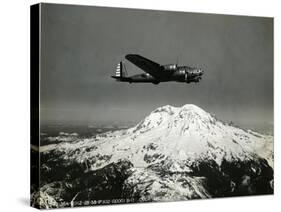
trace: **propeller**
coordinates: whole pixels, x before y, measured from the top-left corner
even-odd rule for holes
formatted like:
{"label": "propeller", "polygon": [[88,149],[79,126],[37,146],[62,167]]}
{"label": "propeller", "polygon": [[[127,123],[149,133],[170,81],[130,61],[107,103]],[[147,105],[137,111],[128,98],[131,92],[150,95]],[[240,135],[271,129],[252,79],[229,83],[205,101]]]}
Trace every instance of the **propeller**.
{"label": "propeller", "polygon": [[185,82],[187,82],[187,71],[185,71]]}

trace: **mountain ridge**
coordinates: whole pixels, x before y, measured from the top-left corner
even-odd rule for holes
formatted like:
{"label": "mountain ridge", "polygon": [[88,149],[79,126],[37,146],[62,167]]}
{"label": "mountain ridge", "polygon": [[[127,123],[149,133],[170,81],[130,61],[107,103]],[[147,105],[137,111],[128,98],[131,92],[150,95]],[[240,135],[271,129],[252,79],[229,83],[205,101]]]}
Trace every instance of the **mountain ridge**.
{"label": "mountain ridge", "polygon": [[[137,155],[141,151],[140,157],[144,157],[144,151],[141,149],[148,145],[156,146],[154,152],[160,154],[166,153],[175,159],[180,159],[186,157],[194,160],[199,158],[195,156],[206,156],[206,154],[216,154],[217,162],[219,164],[219,157],[229,159],[233,156],[242,159],[246,159],[253,154],[264,152],[263,150],[268,150],[265,154],[261,155],[267,159],[269,164],[273,166],[270,153],[272,154],[268,148],[273,140],[272,136],[268,136],[252,131],[247,131],[233,126],[227,125],[195,105],[189,104],[180,107],[174,107],[169,105],[158,108],[154,110],[138,124],[134,127],[125,130],[121,130],[102,134],[92,139],[83,139],[78,142],[71,144],[74,148],[79,148],[79,145],[101,146],[93,152],[97,154],[101,152],[107,155],[112,154],[114,159],[118,159],[114,154],[119,156],[130,155],[132,150]],[[60,144],[51,146],[54,148],[67,148],[70,144],[66,142]],[[84,159],[91,157],[88,152],[85,156],[81,155]],[[137,161],[140,163],[143,159]],[[245,150],[248,154],[244,154]]]}
{"label": "mountain ridge", "polygon": [[[169,105],[157,108],[135,126],[128,129],[104,133],[88,138],[80,138],[74,137],[71,142],[63,140],[58,144],[53,144],[40,147],[42,176],[48,176],[42,181],[41,195],[52,199],[54,205],[54,201],[73,201],[73,197],[82,200],[87,197],[96,198],[116,197],[125,198],[133,198],[135,202],[183,200],[190,199],[259,194],[273,194],[273,137],[249,130],[245,130],[222,122],[196,105],[188,104],[181,107],[174,107]],[[60,182],[59,187],[55,186],[53,182]],[[88,183],[82,185],[79,181]],[[41,196],[36,192],[35,197]]]}

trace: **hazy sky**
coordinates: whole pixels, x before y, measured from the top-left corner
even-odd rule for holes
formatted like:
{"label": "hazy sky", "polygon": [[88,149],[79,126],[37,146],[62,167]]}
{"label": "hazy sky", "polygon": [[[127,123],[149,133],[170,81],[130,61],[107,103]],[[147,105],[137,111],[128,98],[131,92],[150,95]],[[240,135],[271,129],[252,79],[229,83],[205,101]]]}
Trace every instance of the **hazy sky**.
{"label": "hazy sky", "polygon": [[[162,11],[152,11],[96,7],[43,4],[42,9],[42,58],[41,81],[41,122],[65,122],[82,123],[139,121],[157,107],[169,104],[175,106],[181,106],[185,104],[195,104],[207,111],[216,114],[219,118],[227,121],[231,120],[238,124],[267,124],[273,123],[273,18],[230,16]],[[129,53],[138,53],[161,64],[175,63],[178,59],[180,65],[188,65],[203,68],[205,72],[202,82],[195,84],[191,84],[171,82],[155,85],[151,84],[136,84],[118,83],[109,77],[114,74],[115,67],[122,57]],[[127,67],[129,74],[141,73],[142,71],[127,62]]]}

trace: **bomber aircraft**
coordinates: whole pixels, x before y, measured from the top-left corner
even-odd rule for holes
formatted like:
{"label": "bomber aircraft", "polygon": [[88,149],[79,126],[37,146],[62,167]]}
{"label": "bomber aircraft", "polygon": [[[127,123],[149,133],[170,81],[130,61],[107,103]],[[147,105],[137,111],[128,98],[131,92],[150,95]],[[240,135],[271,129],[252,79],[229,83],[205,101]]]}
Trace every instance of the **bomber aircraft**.
{"label": "bomber aircraft", "polygon": [[129,76],[127,74],[126,68],[124,62],[120,61],[117,66],[115,76],[110,76],[120,82],[137,83],[150,83],[157,84],[161,82],[167,82],[172,81],[189,83],[194,82],[196,83],[200,81],[204,72],[202,69],[193,67],[185,66],[179,66],[176,64],[161,65],[155,62],[136,54],[127,54],[125,57],[126,59],[141,69],[146,73]]}

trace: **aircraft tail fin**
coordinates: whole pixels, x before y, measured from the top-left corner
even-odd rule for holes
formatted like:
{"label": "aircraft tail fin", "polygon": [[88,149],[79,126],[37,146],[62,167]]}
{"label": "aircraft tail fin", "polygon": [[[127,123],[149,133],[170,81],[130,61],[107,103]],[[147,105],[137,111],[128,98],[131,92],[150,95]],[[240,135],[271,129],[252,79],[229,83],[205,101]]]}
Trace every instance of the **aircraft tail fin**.
{"label": "aircraft tail fin", "polygon": [[127,76],[127,72],[125,66],[121,60],[117,65],[114,78],[123,78]]}

